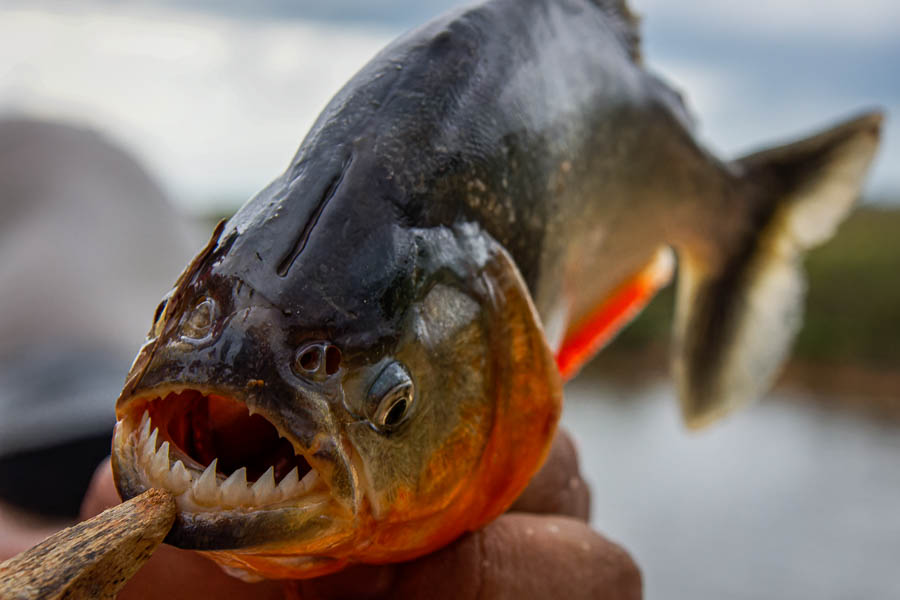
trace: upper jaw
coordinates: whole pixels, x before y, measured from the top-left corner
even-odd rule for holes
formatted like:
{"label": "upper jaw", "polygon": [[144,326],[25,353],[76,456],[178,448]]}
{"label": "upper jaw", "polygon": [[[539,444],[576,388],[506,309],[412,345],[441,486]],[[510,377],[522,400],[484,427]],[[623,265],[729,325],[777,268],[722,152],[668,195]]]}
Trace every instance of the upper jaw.
{"label": "upper jaw", "polygon": [[[163,385],[136,393],[120,405],[113,444],[113,468],[117,486],[123,498],[130,498],[150,488],[164,488],[175,495],[178,512],[175,526],[166,541],[179,546],[206,550],[278,545],[312,536],[343,537],[339,532],[355,515],[355,507],[332,488],[332,481],[353,481],[348,462],[322,448],[339,448],[325,436],[321,447],[303,448],[295,436],[276,425],[277,421],[260,416],[239,415],[238,428],[263,430],[255,440],[270,450],[267,457],[252,454],[226,456],[226,466],[217,455],[209,462],[210,452],[187,437],[193,434],[185,432],[186,412],[192,402],[222,402],[226,412],[235,410],[233,392],[207,387]],[[230,444],[227,437],[212,448],[228,454],[242,439]]]}

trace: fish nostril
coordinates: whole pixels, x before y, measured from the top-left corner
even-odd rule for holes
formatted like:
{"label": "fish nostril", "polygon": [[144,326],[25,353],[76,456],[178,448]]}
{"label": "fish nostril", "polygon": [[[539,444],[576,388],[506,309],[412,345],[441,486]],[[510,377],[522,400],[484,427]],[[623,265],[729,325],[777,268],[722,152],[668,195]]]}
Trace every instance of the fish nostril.
{"label": "fish nostril", "polygon": [[312,376],[313,379],[322,380],[336,373],[340,370],[342,355],[338,348],[326,342],[319,342],[306,345],[299,350],[294,359],[293,368],[294,372],[305,377]]}
{"label": "fish nostril", "polygon": [[312,373],[317,371],[322,360],[320,348],[316,345],[305,348],[299,354],[296,360],[296,364],[300,370]]}
{"label": "fish nostril", "polygon": [[325,355],[325,371],[327,375],[331,375],[335,373],[339,370],[342,356],[340,351],[336,346],[329,345],[326,350]]}

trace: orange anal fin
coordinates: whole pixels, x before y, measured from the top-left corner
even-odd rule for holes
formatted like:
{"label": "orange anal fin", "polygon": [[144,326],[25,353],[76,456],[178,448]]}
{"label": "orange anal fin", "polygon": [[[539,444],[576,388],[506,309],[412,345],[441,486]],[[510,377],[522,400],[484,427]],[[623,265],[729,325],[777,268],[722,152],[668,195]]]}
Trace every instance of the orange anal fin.
{"label": "orange anal fin", "polygon": [[570,327],[556,356],[557,364],[562,377],[567,380],[571,378],[625,326],[643,309],[654,295],[671,280],[674,270],[674,258],[670,248],[664,247],[659,249],[650,263],[627,280],[609,295],[600,305],[574,326]]}

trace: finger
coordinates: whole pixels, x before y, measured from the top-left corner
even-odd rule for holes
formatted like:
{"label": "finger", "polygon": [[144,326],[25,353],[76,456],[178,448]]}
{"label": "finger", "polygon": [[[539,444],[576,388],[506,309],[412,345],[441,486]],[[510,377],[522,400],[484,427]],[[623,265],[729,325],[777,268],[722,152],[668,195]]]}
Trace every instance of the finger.
{"label": "finger", "polygon": [[[197,598],[264,599],[282,597],[281,585],[276,582],[265,582],[258,584],[248,584],[226,574],[215,564],[198,553],[162,545],[126,585],[117,597],[121,600],[136,599],[177,599],[193,600]],[[114,484],[109,459],[105,459],[96,470],[82,505],[81,515],[83,519],[89,518],[121,502]]]}
{"label": "finger", "polygon": [[[402,565],[390,564],[388,565],[354,565],[336,573],[287,585],[287,596],[292,600],[378,600],[395,597],[392,591],[396,575]],[[417,560],[409,564],[417,564]]]}
{"label": "finger", "polygon": [[510,511],[540,514],[553,514],[569,516],[588,521],[590,512],[590,492],[586,482],[582,479],[579,468],[577,451],[570,435],[561,428],[557,433],[545,463],[519,498],[510,507]]}
{"label": "finger", "polygon": [[[555,598],[609,600],[637,600],[642,596],[641,575],[635,563],[624,550],[592,530],[580,520],[562,517],[507,513],[480,531],[466,535],[457,542],[435,553],[410,562],[392,566],[359,568],[298,584],[299,597],[309,600],[340,600],[346,598],[395,598],[401,600],[443,599],[510,598],[517,600]],[[373,588],[373,575],[378,585]]]}
{"label": "finger", "polygon": [[396,576],[395,589],[397,598],[513,598],[517,600],[553,598],[614,600],[639,599],[642,593],[640,572],[626,552],[591,529],[579,520],[563,517],[516,514],[507,514],[453,546],[432,556],[407,566]]}
{"label": "finger", "polygon": [[[590,496],[589,489],[579,473],[577,452],[570,436],[565,430],[560,429],[553,442],[544,465],[532,480],[527,488],[509,510],[539,514],[555,514],[571,516],[585,521],[589,518]],[[300,596],[306,600],[352,598],[363,600],[388,597],[398,571],[403,565],[387,565],[383,566],[357,566],[346,569],[337,574],[300,583]],[[461,540],[451,547],[465,542]],[[411,566],[420,562],[412,561]]]}
{"label": "finger", "polygon": [[195,600],[199,598],[227,598],[231,600],[273,600],[283,598],[282,585],[274,580],[251,584],[234,578],[226,574],[214,563],[197,552],[177,549],[171,546],[162,545],[135,576],[129,581],[117,597],[120,600]]}

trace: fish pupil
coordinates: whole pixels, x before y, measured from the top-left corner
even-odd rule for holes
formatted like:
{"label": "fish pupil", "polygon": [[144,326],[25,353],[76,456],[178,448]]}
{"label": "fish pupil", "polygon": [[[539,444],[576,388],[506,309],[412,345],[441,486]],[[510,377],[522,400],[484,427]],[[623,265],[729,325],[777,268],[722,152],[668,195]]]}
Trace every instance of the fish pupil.
{"label": "fish pupil", "polygon": [[385,417],[384,424],[389,427],[392,427],[398,424],[403,418],[407,409],[407,401],[405,398],[401,398],[396,402],[394,403]]}

